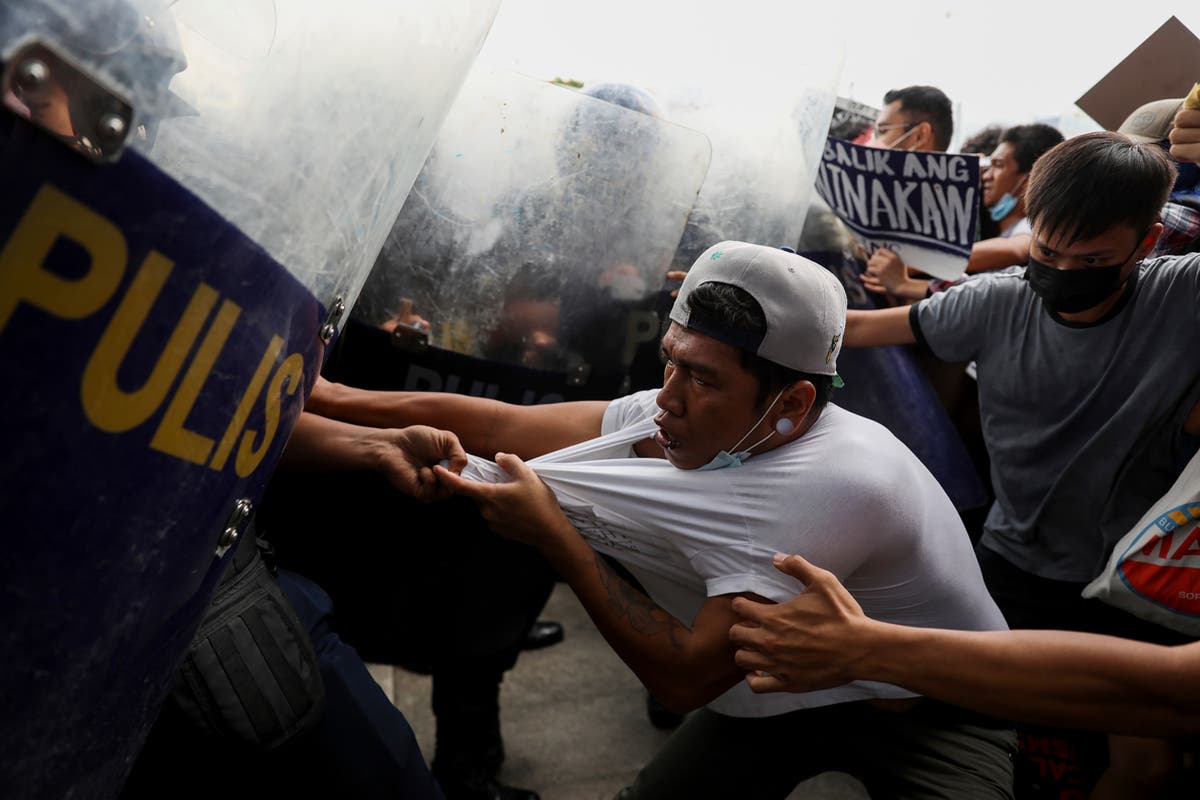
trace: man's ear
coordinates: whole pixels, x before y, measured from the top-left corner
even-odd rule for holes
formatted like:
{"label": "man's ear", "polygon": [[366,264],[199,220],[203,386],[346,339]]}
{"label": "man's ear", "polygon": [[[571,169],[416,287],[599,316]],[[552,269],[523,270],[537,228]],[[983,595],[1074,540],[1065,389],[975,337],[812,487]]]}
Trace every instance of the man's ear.
{"label": "man's ear", "polygon": [[917,131],[914,137],[917,150],[930,151],[935,149],[934,137],[931,123],[927,120],[919,123],[917,127]]}
{"label": "man's ear", "polygon": [[1164,225],[1159,222],[1155,222],[1148,230],[1139,245],[1136,256],[1135,261],[1138,261],[1147,257],[1153,250],[1164,229]]}
{"label": "man's ear", "polygon": [[795,428],[799,428],[811,410],[816,398],[816,390],[814,385],[806,380],[801,380],[790,385],[784,392],[777,406],[778,413],[776,420],[786,417],[792,422]]}

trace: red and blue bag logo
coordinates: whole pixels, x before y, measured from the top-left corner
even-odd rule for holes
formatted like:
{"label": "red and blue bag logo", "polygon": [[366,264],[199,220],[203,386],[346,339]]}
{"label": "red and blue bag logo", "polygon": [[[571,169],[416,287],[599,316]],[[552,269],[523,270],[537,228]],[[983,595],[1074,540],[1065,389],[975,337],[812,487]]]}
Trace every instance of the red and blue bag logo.
{"label": "red and blue bag logo", "polygon": [[1160,515],[1141,532],[1121,558],[1119,573],[1126,586],[1137,595],[1159,606],[1184,615],[1200,617],[1200,501],[1192,501],[1169,510]]}

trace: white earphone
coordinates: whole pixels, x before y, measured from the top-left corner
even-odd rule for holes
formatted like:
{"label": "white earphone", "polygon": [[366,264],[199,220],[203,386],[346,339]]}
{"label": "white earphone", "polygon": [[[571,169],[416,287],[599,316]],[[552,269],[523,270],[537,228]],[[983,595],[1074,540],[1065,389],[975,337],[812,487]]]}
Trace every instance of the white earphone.
{"label": "white earphone", "polygon": [[791,419],[785,417],[778,420],[775,424],[775,429],[778,434],[785,436],[789,434],[794,430],[795,426]]}

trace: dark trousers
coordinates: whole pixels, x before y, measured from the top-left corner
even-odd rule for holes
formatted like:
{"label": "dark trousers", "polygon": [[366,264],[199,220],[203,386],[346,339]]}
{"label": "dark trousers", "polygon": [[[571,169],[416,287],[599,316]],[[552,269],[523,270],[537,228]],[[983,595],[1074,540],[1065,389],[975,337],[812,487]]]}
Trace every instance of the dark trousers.
{"label": "dark trousers", "polygon": [[1010,725],[929,700],[924,700],[908,711],[885,711],[859,701],[759,718],[734,718],[703,709],[691,714],[638,776],[634,784],[617,796],[622,800],[715,799],[768,800],[786,797],[799,782],[826,771],[848,772],[862,780],[872,797],[898,800],[934,798],[952,800],[1012,797],[1012,758],[1016,740]]}
{"label": "dark trousers", "polygon": [[978,546],[976,550],[983,577],[989,592],[1013,629],[1034,629],[1065,630],[1104,634],[1165,645],[1174,645],[1193,641],[1192,637],[1142,619],[1101,601],[1080,597],[1085,584],[1047,579],[1025,572],[986,546]]}
{"label": "dark trousers", "polygon": [[354,649],[343,643],[331,625],[332,607],[328,596],[316,585],[302,577],[280,569],[278,581],[309,634],[317,657],[326,698],[321,718],[313,728],[273,750],[265,752],[245,750],[197,730],[169,700],[157,719],[121,796],[123,800],[193,797],[252,798],[293,797],[415,798],[419,800],[441,800],[443,794],[429,772],[410,725],[374,681]]}
{"label": "dark trousers", "polygon": [[490,772],[500,755],[496,750],[499,737],[499,688],[504,672],[514,666],[524,638],[552,591],[556,575],[535,549],[497,537],[486,526],[473,503],[462,498],[424,505],[403,496],[378,474],[291,474],[276,472],[260,505],[257,522],[274,547],[280,564],[313,579],[332,596],[337,612],[338,632],[370,662],[395,664],[433,675],[433,708],[437,721],[437,757],[441,767],[463,771],[473,766]]}

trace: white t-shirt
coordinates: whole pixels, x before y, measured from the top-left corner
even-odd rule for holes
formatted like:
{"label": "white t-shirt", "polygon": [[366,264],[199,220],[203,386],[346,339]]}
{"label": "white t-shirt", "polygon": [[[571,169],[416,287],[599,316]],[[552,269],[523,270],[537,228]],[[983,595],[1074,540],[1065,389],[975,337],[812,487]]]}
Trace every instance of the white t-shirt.
{"label": "white t-shirt", "polygon": [[[830,404],[814,426],[796,441],[748,459],[742,466],[710,471],[679,470],[664,459],[634,458],[631,445],[654,434],[655,389],[614,400],[605,411],[601,437],[528,462],[554,492],[568,517],[594,549],[615,557],[637,577],[655,602],[689,626],[708,597],[749,591],[780,602],[793,598],[802,586],[772,566],[774,552],[795,553],[836,574],[872,618],[908,625],[971,630],[1005,629],[1004,620],[985,588],[969,538],[949,498],[917,458],[883,426]],[[742,682],[710,703],[711,710],[738,717],[770,716],[797,709],[871,698],[912,697],[913,693],[886,683],[857,682],[819,692],[756,695]],[[502,478],[491,463],[474,458],[466,475],[492,481]]]}

